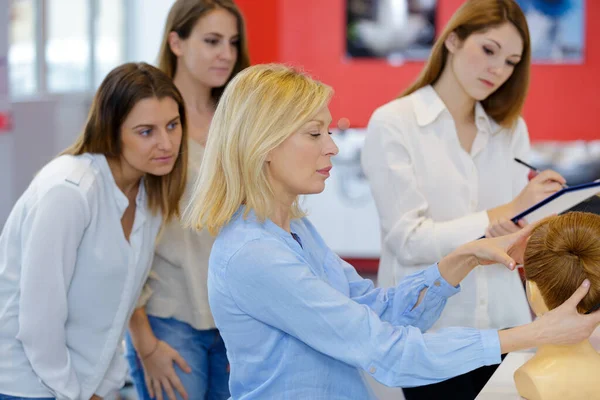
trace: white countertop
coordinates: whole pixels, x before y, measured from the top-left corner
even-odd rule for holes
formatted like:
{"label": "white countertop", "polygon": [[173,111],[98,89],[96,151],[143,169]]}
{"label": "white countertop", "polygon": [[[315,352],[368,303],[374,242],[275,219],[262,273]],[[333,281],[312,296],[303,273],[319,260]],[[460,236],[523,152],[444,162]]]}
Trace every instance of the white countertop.
{"label": "white countertop", "polygon": [[515,352],[508,354],[483,389],[476,398],[476,400],[521,400],[522,398],[518,393],[515,385],[513,376],[515,371],[527,361],[535,354],[533,351],[524,351],[522,352]]}

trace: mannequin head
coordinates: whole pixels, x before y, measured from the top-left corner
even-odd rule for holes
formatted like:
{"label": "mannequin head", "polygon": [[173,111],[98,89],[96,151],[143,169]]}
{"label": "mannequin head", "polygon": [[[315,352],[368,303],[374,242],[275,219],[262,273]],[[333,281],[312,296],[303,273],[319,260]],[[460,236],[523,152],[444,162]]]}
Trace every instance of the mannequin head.
{"label": "mannequin head", "polygon": [[588,293],[578,305],[578,311],[583,313],[595,307],[600,301],[600,215],[577,212],[573,212],[549,218],[534,229],[530,237],[525,251],[524,262],[528,300],[534,311],[538,316],[559,306],[571,296],[587,277],[590,281],[591,285]]}

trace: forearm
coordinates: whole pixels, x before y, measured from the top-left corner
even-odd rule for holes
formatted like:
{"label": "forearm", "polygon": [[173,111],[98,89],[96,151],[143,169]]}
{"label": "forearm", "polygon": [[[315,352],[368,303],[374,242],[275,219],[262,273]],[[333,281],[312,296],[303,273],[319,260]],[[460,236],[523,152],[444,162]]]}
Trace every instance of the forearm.
{"label": "forearm", "polygon": [[506,354],[515,351],[536,347],[540,344],[537,333],[533,324],[528,324],[521,326],[505,330],[502,330],[498,332],[502,354]]}
{"label": "forearm", "polygon": [[513,217],[518,214],[515,207],[514,202],[510,202],[497,207],[491,208],[487,210],[488,218],[493,222],[498,220],[504,218],[508,219]]}
{"label": "forearm", "polygon": [[150,325],[149,320],[144,307],[140,307],[135,310],[132,315],[129,324],[129,329],[133,345],[141,358],[148,356],[156,347],[158,340],[154,334]]}
{"label": "forearm", "polygon": [[452,286],[457,286],[479,263],[476,257],[463,246],[461,246],[438,262],[438,268],[442,277]]}

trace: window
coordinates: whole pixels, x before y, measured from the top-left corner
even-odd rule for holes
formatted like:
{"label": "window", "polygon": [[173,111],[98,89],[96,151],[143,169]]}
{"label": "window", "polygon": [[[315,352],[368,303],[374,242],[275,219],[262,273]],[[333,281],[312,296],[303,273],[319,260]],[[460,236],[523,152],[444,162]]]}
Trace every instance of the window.
{"label": "window", "polygon": [[123,1],[130,1],[128,0],[103,0],[99,3],[98,11],[95,22],[95,49],[94,88],[98,87],[106,75],[115,67],[124,62],[125,54],[124,5]]}
{"label": "window", "polygon": [[82,91],[90,88],[90,36],[87,28],[90,22],[90,3],[82,0],[47,0],[47,39],[45,53],[48,74],[47,81],[49,92],[59,92]]}
{"label": "window", "polygon": [[8,60],[9,72],[9,84],[11,96],[20,96],[32,94],[37,91],[38,84],[37,80],[36,15],[35,0],[12,0],[10,11],[9,42]]}
{"label": "window", "polygon": [[12,0],[11,7],[10,45],[9,52],[9,78],[12,97],[33,94],[87,92],[94,91],[109,71],[125,60],[125,3],[129,0]]}

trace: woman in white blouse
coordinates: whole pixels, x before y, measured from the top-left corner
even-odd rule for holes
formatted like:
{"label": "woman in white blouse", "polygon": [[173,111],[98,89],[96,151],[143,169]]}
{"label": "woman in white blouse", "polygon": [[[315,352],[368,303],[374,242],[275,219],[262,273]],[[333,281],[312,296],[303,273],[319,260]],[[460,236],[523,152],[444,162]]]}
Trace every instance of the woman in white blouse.
{"label": "woman in white blouse", "polygon": [[[131,319],[126,355],[139,400],[159,399],[228,399],[230,395],[228,386],[229,368],[225,346],[215,323],[208,303],[207,286],[208,259],[214,239],[207,231],[196,231],[183,228],[179,220],[174,220],[163,227],[163,232],[157,245],[151,272],[143,295]],[[228,82],[241,70],[249,66],[243,17],[232,0],[177,0],[171,8],[166,23],[159,58],[159,68],[172,78],[185,100],[189,127],[188,181],[183,203],[187,202],[201,164],[209,126],[218,101]]]}
{"label": "woman in white blouse", "polygon": [[182,97],[170,79],[158,69],[143,63],[129,63],[116,68],[110,72],[98,89],[83,132],[69,148],[41,169],[14,207],[0,237],[0,400],[19,398],[98,399],[122,387],[126,373],[126,365],[120,347],[126,327],[150,268],[156,239],[161,223],[177,215],[186,177],[186,158],[178,156],[186,150],[185,110]]}
{"label": "woman in white blouse", "polygon": [[[380,286],[394,286],[405,276],[421,270],[461,245],[482,235],[497,236],[516,231],[523,226],[523,220],[515,225],[509,219],[560,189],[565,180],[554,171],[545,171],[527,183],[528,169],[515,162],[514,157],[527,159],[529,140],[526,125],[520,116],[528,88],[531,51],[527,23],[518,5],[512,0],[478,0],[466,2],[454,15],[434,46],[430,58],[416,82],[397,99],[377,109],[370,120],[362,158],[362,165],[371,186],[379,214],[382,233],[382,247],[378,278]],[[531,316],[518,272],[499,267],[474,270],[462,283],[463,291],[448,301],[446,308],[433,329],[455,326],[501,329],[530,322]],[[455,393],[454,399],[473,399],[488,379],[495,367],[484,368],[435,385],[404,390],[407,400],[441,398],[450,392]]]}

